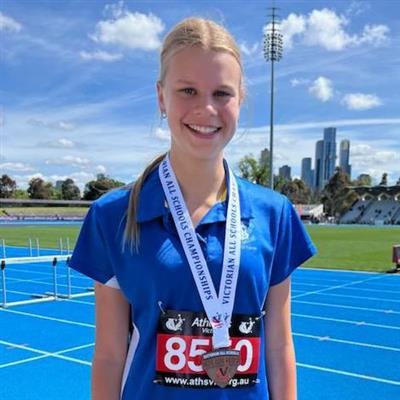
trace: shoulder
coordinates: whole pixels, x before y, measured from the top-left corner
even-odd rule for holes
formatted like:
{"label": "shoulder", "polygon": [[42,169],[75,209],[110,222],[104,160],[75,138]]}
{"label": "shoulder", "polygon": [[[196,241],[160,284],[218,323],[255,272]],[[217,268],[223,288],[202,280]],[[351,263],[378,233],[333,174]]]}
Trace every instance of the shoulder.
{"label": "shoulder", "polygon": [[129,184],[112,190],[103,195],[98,199],[93,202],[91,208],[98,214],[107,216],[111,215],[121,214],[125,214],[128,206],[132,185]]}
{"label": "shoulder", "polygon": [[253,183],[243,178],[236,176],[240,193],[243,200],[249,202],[253,210],[266,211],[269,213],[274,212],[280,214],[285,206],[289,201],[287,197],[271,189],[261,185]]}

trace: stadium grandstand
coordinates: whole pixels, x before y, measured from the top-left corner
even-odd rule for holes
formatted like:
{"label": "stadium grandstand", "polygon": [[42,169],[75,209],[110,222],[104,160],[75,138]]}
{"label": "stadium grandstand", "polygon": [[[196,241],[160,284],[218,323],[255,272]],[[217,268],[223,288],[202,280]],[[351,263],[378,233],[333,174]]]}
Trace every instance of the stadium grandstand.
{"label": "stadium grandstand", "polygon": [[358,224],[381,225],[400,225],[400,186],[379,186],[371,187],[367,186],[351,187],[358,195],[358,199],[346,213],[341,218],[339,222],[345,224]]}
{"label": "stadium grandstand", "polygon": [[82,220],[86,214],[89,207],[92,202],[90,201],[74,200],[48,200],[26,199],[10,199],[0,198],[0,221],[31,220],[68,220],[72,221],[77,220]]}

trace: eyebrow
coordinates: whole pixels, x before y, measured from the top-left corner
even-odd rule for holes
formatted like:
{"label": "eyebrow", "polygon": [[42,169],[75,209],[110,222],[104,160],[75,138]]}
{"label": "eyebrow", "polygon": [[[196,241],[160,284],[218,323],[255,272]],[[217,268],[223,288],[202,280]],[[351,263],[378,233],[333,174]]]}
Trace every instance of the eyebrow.
{"label": "eyebrow", "polygon": [[[190,85],[196,85],[196,83],[188,80],[183,79],[179,79],[175,82]],[[223,84],[218,86],[218,89],[233,90],[233,91],[235,90],[233,86]]]}

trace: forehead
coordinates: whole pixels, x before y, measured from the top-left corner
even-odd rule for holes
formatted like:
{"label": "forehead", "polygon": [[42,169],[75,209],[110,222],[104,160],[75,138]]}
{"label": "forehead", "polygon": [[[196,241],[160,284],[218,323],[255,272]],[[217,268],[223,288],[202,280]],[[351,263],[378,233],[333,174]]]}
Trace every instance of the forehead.
{"label": "forehead", "polygon": [[239,64],[235,57],[227,52],[221,51],[206,50],[196,47],[192,47],[183,49],[172,55],[167,64],[167,71],[165,79],[167,84],[177,84],[183,81],[188,82],[213,86],[218,85],[223,85],[240,86],[241,78],[241,69]]}

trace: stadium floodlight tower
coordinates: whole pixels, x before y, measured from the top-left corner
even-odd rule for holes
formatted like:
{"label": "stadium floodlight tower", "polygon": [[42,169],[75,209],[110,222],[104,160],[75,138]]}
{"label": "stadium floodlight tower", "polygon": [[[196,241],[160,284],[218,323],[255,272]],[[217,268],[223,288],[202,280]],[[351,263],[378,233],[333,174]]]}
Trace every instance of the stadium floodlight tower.
{"label": "stadium floodlight tower", "polygon": [[264,30],[264,45],[263,50],[265,59],[267,62],[271,62],[270,96],[270,152],[269,156],[270,180],[270,188],[274,189],[273,161],[273,128],[274,120],[273,122],[274,110],[274,63],[281,60],[283,51],[283,35],[280,33],[278,17],[276,14],[277,7],[272,7],[271,10],[270,21]]}

